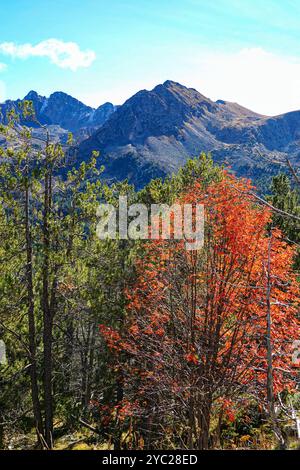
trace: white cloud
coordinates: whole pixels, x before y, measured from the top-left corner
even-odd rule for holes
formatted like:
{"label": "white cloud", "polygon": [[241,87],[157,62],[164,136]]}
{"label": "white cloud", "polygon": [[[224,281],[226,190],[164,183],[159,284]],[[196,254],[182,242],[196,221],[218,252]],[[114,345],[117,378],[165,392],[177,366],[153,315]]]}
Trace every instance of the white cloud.
{"label": "white cloud", "polygon": [[0,72],[6,69],[7,65],[3,63],[0,63]]}
{"label": "white cloud", "polygon": [[293,110],[300,109],[300,57],[292,57],[275,54],[260,48],[246,48],[234,53],[226,53],[202,51],[193,54],[186,61],[186,68],[180,74],[180,80],[191,86],[212,99],[222,99],[236,102],[257,112],[268,115],[274,115]]}
{"label": "white cloud", "polygon": [[48,57],[52,63],[62,68],[74,71],[82,67],[88,67],[92,64],[96,57],[95,52],[91,50],[81,51],[77,43],[73,42],[64,42],[57,39],[47,39],[35,45],[29,43],[18,45],[12,42],[6,42],[0,43],[0,53],[16,58],[26,59],[30,57]]}

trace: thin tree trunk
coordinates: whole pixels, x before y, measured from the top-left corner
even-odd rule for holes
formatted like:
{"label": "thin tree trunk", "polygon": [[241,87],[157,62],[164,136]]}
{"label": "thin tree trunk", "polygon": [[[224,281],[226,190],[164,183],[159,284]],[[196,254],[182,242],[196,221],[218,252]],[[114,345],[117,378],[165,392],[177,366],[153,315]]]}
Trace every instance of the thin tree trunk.
{"label": "thin tree trunk", "polygon": [[267,350],[267,399],[268,411],[271,422],[272,423],[273,431],[278,440],[281,449],[285,449],[286,447],[285,441],[280,428],[277,421],[275,410],[274,390],[273,381],[273,359],[272,332],[271,297],[272,286],[271,269],[271,256],[272,234],[272,228],[270,231],[268,246],[267,274],[266,304],[267,306],[267,332],[266,336]]}
{"label": "thin tree trunk", "polygon": [[34,313],[34,302],[33,279],[33,275],[32,271],[33,267],[32,252],[32,243],[30,226],[29,195],[29,191],[28,184],[26,184],[25,195],[25,225],[26,247],[26,254],[27,258],[26,265],[27,302],[28,331],[29,335],[30,368],[31,390],[31,396],[36,429],[39,443],[42,444],[42,437],[44,433],[39,395],[39,391],[37,374],[36,351],[36,333]]}
{"label": "thin tree trunk", "polygon": [[82,373],[81,380],[81,402],[83,410],[86,411],[86,392],[87,388],[88,372],[88,356],[89,352],[90,336],[90,329],[91,327],[89,323],[88,325],[88,329],[86,338],[85,339],[84,332],[84,326],[82,327],[83,331],[83,337],[81,357],[81,369]]}
{"label": "thin tree trunk", "polygon": [[92,326],[92,330],[90,343],[89,350],[89,355],[88,368],[87,375],[86,392],[85,403],[85,407],[87,407],[91,398],[92,385],[93,381],[94,364],[95,346],[97,329],[97,325],[95,322]]}
{"label": "thin tree trunk", "polygon": [[43,268],[42,281],[43,285],[42,300],[42,304],[44,327],[43,335],[44,353],[44,396],[45,418],[45,441],[50,450],[53,446],[53,407],[52,384],[52,339],[53,313],[50,307],[49,292],[49,286],[50,262],[49,258],[50,246],[49,221],[51,192],[51,181],[49,163],[46,160],[45,186],[44,201],[43,234],[43,245],[44,250],[43,257]]}
{"label": "thin tree trunk", "polygon": [[[122,369],[119,369],[117,373],[116,382],[116,399],[118,405],[124,398],[123,379],[123,373]],[[125,263],[125,256],[127,245],[127,244],[126,240],[120,240],[120,248],[122,251],[122,257],[121,268],[124,273],[125,273],[126,268]],[[121,448],[121,440],[122,436],[120,431],[117,431],[114,440],[114,449],[116,450],[120,450]],[[126,286],[126,283],[125,276],[121,288],[123,293]],[[123,318],[122,317],[122,322],[120,322],[121,325],[123,322]]]}
{"label": "thin tree trunk", "polygon": [[74,319],[71,313],[66,320],[67,324],[66,331],[66,342],[67,340],[64,357],[64,362],[67,366],[65,371],[64,380],[64,389],[67,393],[68,397],[71,393],[72,389],[72,381],[73,359],[73,354],[74,332]]}
{"label": "thin tree trunk", "polygon": [[198,450],[207,450],[209,447],[209,434],[210,426],[211,404],[211,399],[207,397],[207,401],[201,406],[199,421],[200,427],[200,432],[198,440]]}

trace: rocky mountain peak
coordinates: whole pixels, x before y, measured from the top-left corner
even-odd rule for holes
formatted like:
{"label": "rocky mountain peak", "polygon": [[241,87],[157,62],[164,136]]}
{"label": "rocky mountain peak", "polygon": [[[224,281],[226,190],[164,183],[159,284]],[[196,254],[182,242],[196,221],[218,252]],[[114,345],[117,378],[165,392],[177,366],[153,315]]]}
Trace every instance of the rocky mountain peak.
{"label": "rocky mountain peak", "polygon": [[[86,105],[77,99],[61,91],[54,92],[47,98],[38,94],[35,90],[30,90],[23,99],[32,101],[38,119],[42,124],[53,125],[57,126],[63,130],[71,131],[79,136],[80,139],[88,136],[99,127],[103,125],[110,115],[115,111],[116,107],[110,103],[105,103],[96,109]],[[18,104],[21,100],[14,101],[10,100],[1,105],[3,117],[9,109],[14,108],[19,112]],[[31,124],[26,122],[26,124]]]}
{"label": "rocky mountain peak", "polygon": [[37,93],[36,91],[32,90],[27,93],[27,94],[24,98],[24,100],[33,100],[31,101],[42,100],[46,98],[42,96]]}
{"label": "rocky mountain peak", "polygon": [[[228,161],[238,174],[251,176],[258,172],[261,157],[258,153],[252,166],[249,162],[250,143],[256,142],[266,147],[270,144],[269,127],[266,123],[266,117],[253,112],[237,104],[222,100],[213,101],[193,88],[188,88],[170,79],[150,90],[141,90],[130,98],[114,112],[102,127],[80,145],[79,152],[81,159],[88,158],[92,150],[100,150],[105,168],[103,176],[109,179],[118,179],[127,178],[139,188],[153,177],[165,175],[177,170],[188,157],[196,156],[203,151],[213,153],[217,161]],[[267,155],[271,154],[268,148]],[[275,144],[271,145],[274,150]]]}

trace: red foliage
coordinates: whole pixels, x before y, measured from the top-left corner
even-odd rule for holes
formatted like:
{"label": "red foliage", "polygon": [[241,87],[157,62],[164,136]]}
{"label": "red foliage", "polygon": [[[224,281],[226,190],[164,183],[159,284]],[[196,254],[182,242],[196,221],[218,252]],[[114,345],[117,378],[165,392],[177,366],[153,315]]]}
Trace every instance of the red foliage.
{"label": "red foliage", "polygon": [[[135,377],[139,370],[140,378],[138,391],[131,380],[132,362],[122,365],[127,372],[125,386],[134,397],[140,395],[142,401],[148,393],[162,395],[162,387],[165,394],[181,393],[181,399],[188,397],[192,390],[197,388],[214,399],[223,393],[234,394],[238,389],[263,399],[266,389],[266,307],[268,240],[266,228],[272,217],[269,209],[257,205],[250,193],[252,186],[225,173],[222,181],[210,185],[205,191],[200,181],[181,199],[181,203],[203,203],[205,207],[205,249],[201,251],[186,251],[184,241],[152,241],[146,245],[146,254],[137,263],[139,277],[132,291],[128,293],[128,326],[122,337],[115,331],[102,325],[101,331],[111,349],[128,352],[134,360]],[[271,301],[274,393],[294,386],[294,374],[291,361],[292,344],[299,332],[298,308],[299,288],[292,266],[295,249],[284,242],[280,230],[273,230],[271,245]]]}

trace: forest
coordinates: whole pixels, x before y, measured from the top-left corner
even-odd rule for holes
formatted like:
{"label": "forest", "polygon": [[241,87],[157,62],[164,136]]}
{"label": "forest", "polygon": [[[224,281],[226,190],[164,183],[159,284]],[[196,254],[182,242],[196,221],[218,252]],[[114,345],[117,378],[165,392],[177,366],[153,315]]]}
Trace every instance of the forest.
{"label": "forest", "polygon": [[[0,130],[5,142],[0,149],[0,338],[2,342],[0,373],[0,449],[118,449],[299,449],[300,429],[299,355],[300,257],[300,180],[295,169],[287,164],[286,172],[276,175],[265,194],[258,193],[250,181],[235,177],[231,171],[215,164],[208,153],[189,159],[177,173],[163,179],[154,179],[138,192],[126,181],[109,183],[102,178],[101,154],[92,152],[88,161],[77,163],[71,134],[64,144],[52,139],[49,129],[38,122],[31,101],[25,100],[21,104],[23,117],[32,123],[32,127],[21,125],[19,114],[12,110]],[[183,240],[164,240],[98,239],[97,234],[97,207],[103,202],[116,206],[121,195],[126,195],[130,203],[157,204],[203,204],[205,212],[205,235],[203,248],[187,251]],[[40,127],[39,137],[31,131]]]}

